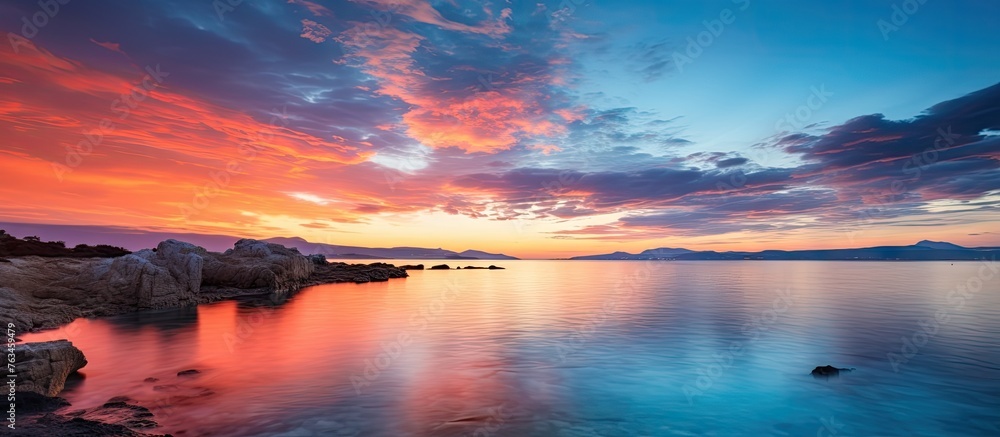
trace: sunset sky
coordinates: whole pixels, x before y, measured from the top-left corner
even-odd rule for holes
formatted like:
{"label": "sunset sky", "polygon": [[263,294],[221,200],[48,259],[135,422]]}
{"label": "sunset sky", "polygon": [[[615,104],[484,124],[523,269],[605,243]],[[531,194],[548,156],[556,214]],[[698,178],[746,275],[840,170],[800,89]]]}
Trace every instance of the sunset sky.
{"label": "sunset sky", "polygon": [[709,250],[802,249],[912,244],[924,238],[974,246],[1000,246],[1000,37],[995,30],[1000,3],[979,1],[881,1],[767,2],[756,0],[674,1],[253,0],[0,1],[0,220],[4,222],[114,226],[146,230],[259,237],[300,236],[314,242],[364,246],[413,246],[487,250],[522,257],[559,257],[670,246]]}

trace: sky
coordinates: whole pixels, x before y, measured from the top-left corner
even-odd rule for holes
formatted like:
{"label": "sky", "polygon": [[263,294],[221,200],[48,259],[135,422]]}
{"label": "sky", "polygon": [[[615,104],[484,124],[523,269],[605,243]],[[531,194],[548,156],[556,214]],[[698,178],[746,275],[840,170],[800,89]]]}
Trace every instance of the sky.
{"label": "sky", "polygon": [[299,236],[314,242],[363,246],[413,246],[487,250],[529,259],[670,247],[709,250],[843,248],[942,240],[970,246],[1000,246],[1000,34],[994,31],[1000,3],[976,1],[680,1],[240,0],[0,1],[0,222],[108,226],[142,230],[255,237]]}

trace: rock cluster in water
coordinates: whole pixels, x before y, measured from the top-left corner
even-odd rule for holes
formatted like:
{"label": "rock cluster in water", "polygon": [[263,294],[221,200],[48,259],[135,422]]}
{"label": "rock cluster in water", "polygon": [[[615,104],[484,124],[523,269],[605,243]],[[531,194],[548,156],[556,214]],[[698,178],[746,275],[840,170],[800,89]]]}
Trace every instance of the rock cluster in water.
{"label": "rock cluster in water", "polygon": [[[350,265],[343,263],[330,263],[321,255],[304,256],[298,250],[250,239],[242,239],[224,253],[214,253],[194,245],[174,240],[164,241],[155,248],[110,258],[81,258],[33,255],[14,257],[0,262],[0,309],[19,332],[58,327],[79,317],[104,316],[150,309],[181,307],[239,296],[258,295],[287,295],[304,287],[327,283],[350,282],[361,283],[407,277],[406,271],[389,264]],[[17,404],[21,425],[16,432],[25,435],[72,435],[145,436],[147,430],[158,426],[149,410],[126,398],[113,398],[98,408],[63,412],[69,404],[63,399],[55,397],[64,388],[67,378],[87,364],[84,354],[67,340],[16,345],[17,381]],[[199,376],[200,370],[191,369],[178,372],[178,378]],[[163,385],[152,389],[167,389],[175,386]],[[212,391],[206,390],[196,396],[209,395]],[[157,382],[156,377],[145,382]]]}
{"label": "rock cluster in water", "polygon": [[[491,265],[487,267],[466,266],[464,268],[460,266],[455,269],[462,270],[460,269],[469,270],[503,270],[506,268],[495,266],[496,265]],[[429,270],[451,270],[450,266],[446,264],[431,266]],[[402,268],[406,269],[406,268],[423,270],[423,264],[416,266],[403,266]]]}
{"label": "rock cluster in water", "polygon": [[277,244],[245,239],[237,242],[234,248],[222,253],[214,253],[194,245],[174,240],[163,241],[155,248],[140,251],[115,258],[45,258],[32,256],[10,259],[8,263],[0,263],[0,308],[20,332],[55,327],[79,317],[104,316],[149,309],[173,308],[245,295],[274,294],[288,294],[304,287],[323,283],[384,281],[408,276],[405,271],[389,264],[350,265],[342,263],[329,263],[321,256],[305,256],[295,250]]}

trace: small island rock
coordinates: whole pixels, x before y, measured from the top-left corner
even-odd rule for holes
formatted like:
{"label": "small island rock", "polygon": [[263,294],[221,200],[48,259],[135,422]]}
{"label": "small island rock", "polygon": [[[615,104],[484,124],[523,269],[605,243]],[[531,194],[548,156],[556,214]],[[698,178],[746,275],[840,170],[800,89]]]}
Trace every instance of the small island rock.
{"label": "small island rock", "polygon": [[814,377],[825,377],[838,376],[842,372],[849,372],[855,369],[851,368],[838,368],[828,365],[826,366],[819,366],[814,369],[811,373]]}

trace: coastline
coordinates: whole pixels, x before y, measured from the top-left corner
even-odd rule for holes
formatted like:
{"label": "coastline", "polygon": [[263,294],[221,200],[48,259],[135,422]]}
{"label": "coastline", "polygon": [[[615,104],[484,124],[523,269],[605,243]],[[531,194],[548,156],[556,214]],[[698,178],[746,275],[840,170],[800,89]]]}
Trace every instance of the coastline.
{"label": "coastline", "polygon": [[[0,305],[5,314],[4,324],[17,333],[41,332],[60,328],[79,318],[98,318],[150,310],[180,308],[245,297],[268,297],[274,301],[285,299],[309,287],[326,284],[380,282],[409,276],[405,270],[387,263],[355,264],[329,262],[321,255],[304,256],[296,249],[250,239],[237,241],[235,247],[222,253],[210,252],[200,247],[174,240],[163,241],[155,248],[113,258],[82,258],[30,256],[10,257],[0,265]],[[84,353],[65,340],[39,343],[15,343],[17,372],[10,408],[16,411],[16,427],[7,430],[13,435],[41,435],[152,436],[158,426],[150,409],[124,397],[113,397],[102,406],[86,410],[73,410],[65,399],[58,397],[67,377],[86,365]]]}

